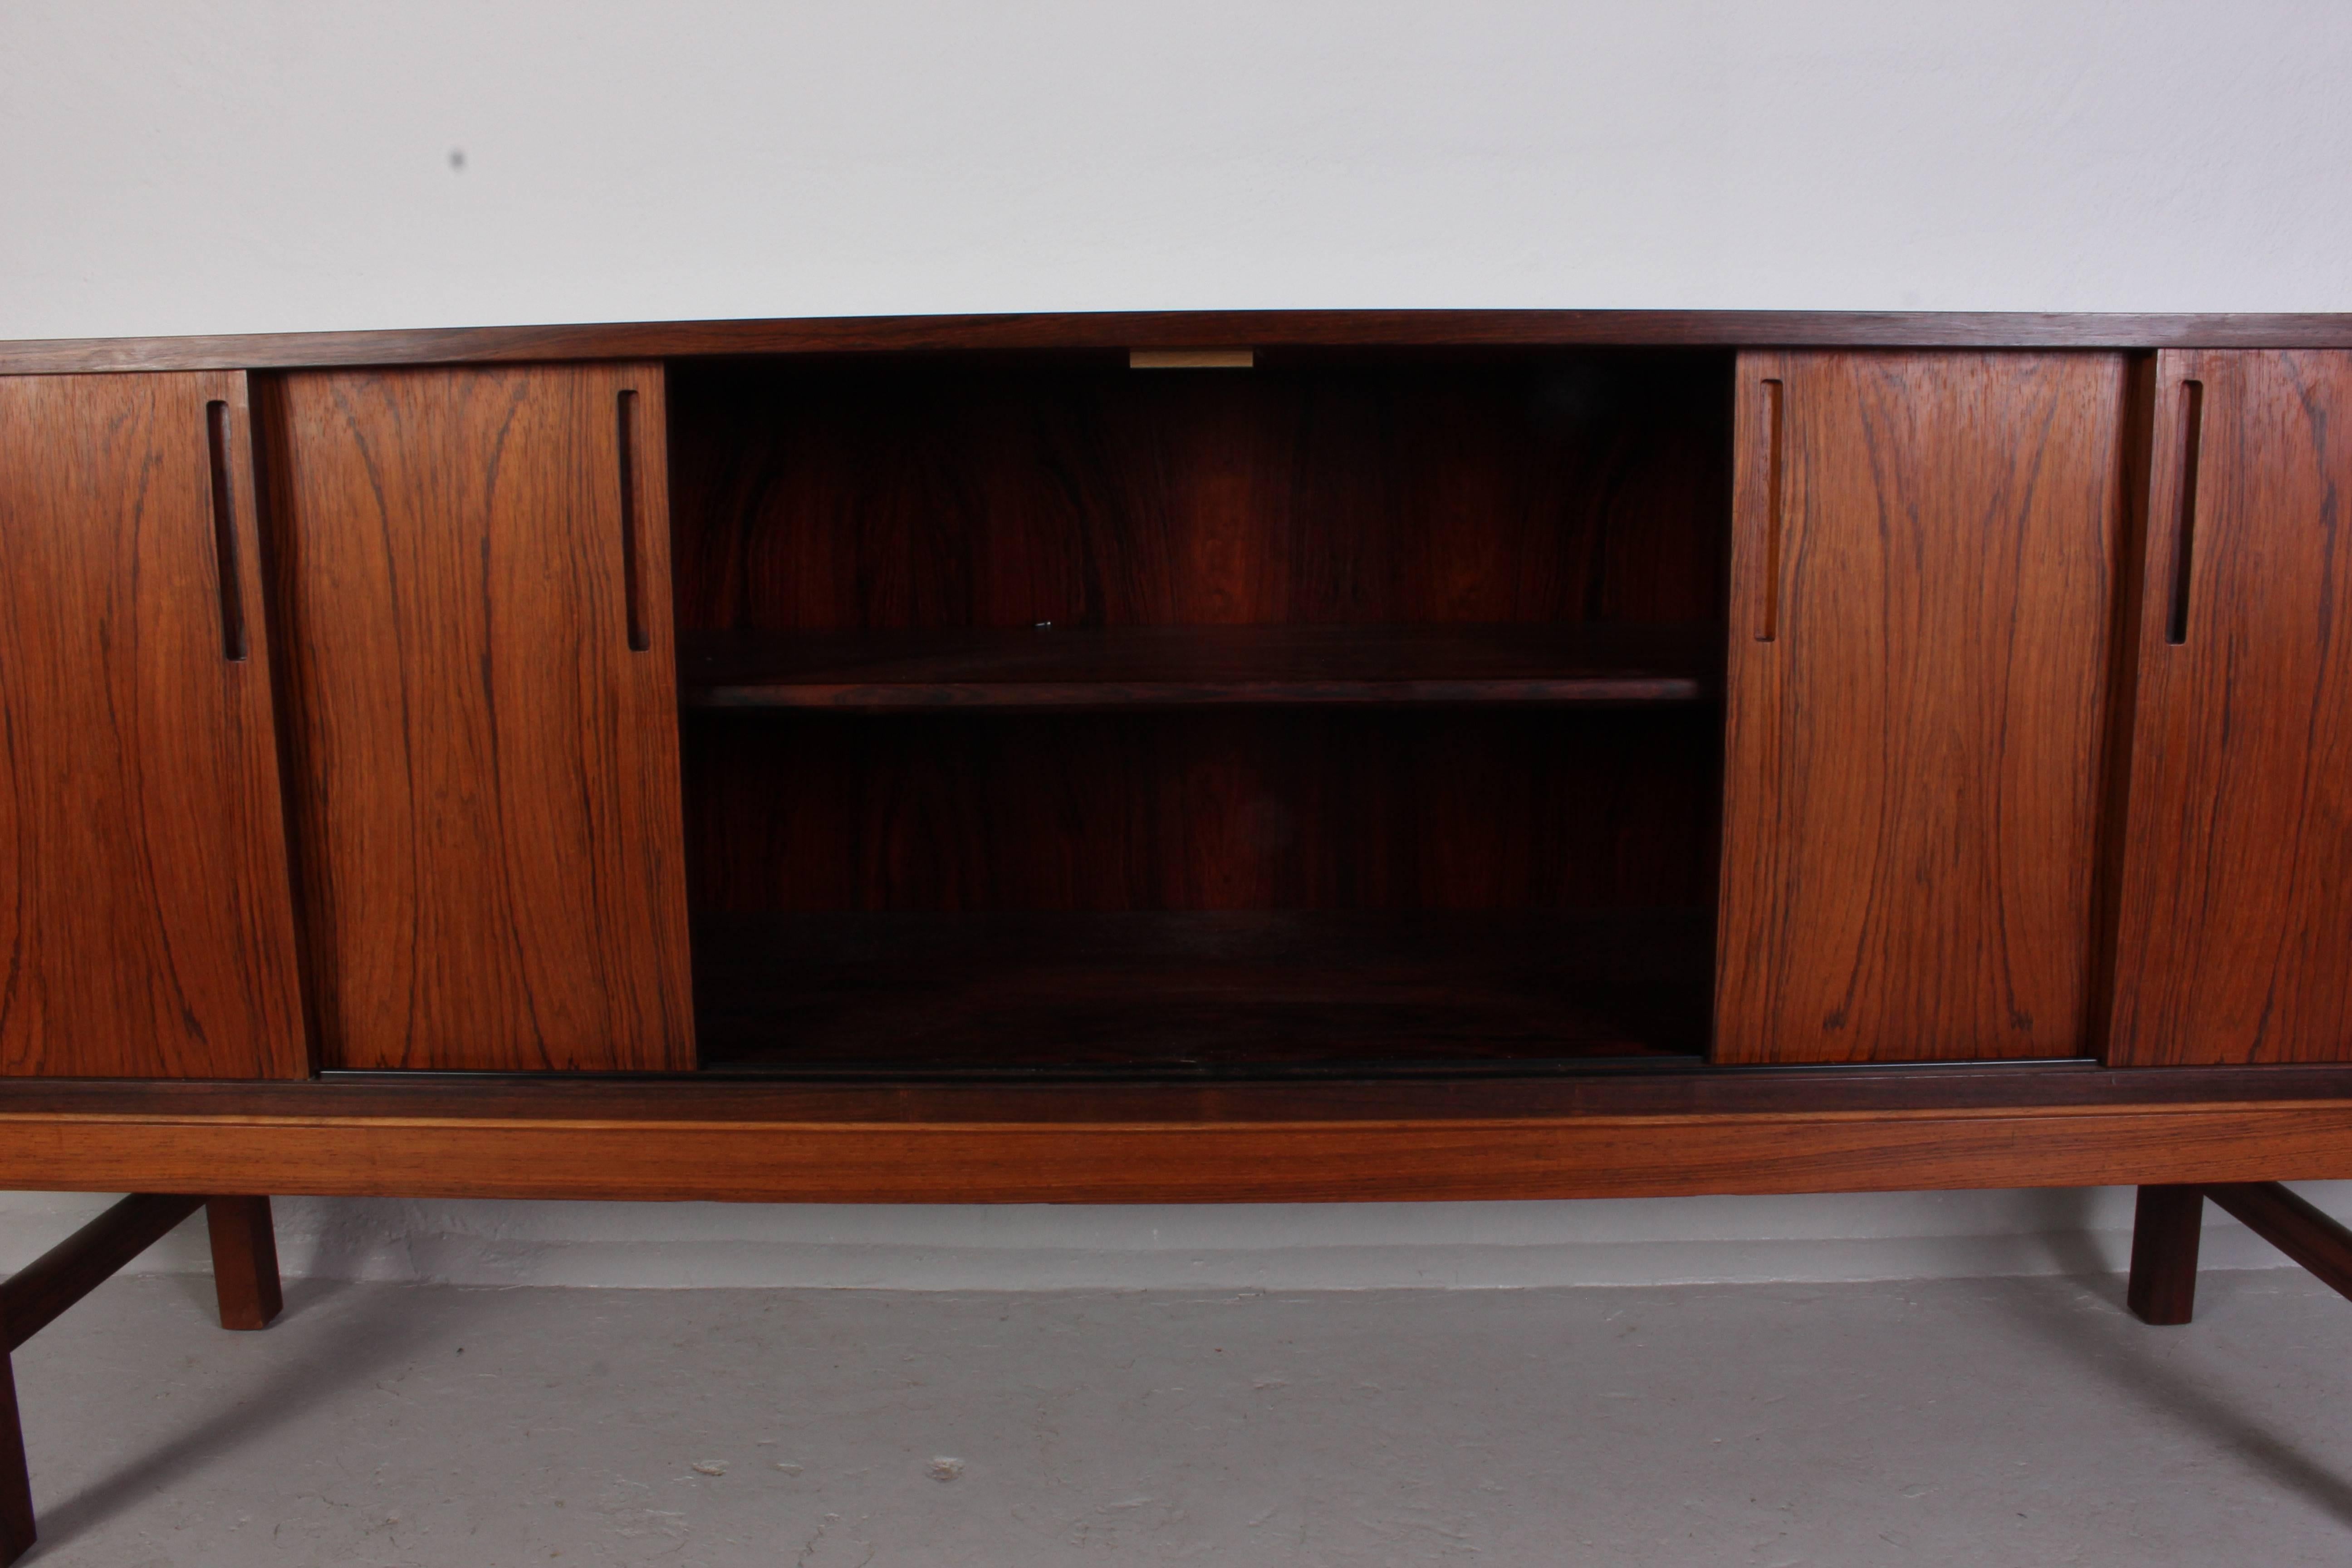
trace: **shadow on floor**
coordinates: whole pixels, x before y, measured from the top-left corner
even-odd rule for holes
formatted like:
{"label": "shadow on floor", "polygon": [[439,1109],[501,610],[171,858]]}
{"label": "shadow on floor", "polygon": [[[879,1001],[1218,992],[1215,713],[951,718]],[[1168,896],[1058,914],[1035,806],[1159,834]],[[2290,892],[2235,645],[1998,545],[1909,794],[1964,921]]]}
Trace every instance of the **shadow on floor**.
{"label": "shadow on floor", "polygon": [[[420,1319],[405,1291],[368,1290],[329,1339],[277,1366],[232,1409],[166,1436],[106,1478],[55,1505],[45,1505],[36,1491],[38,1543],[25,1563],[37,1563],[43,1551],[58,1549],[131,1500],[167,1487],[261,1436],[338,1388],[371,1381],[386,1369],[413,1357],[444,1332],[438,1321]],[[326,1279],[289,1280],[281,1324],[298,1316],[331,1310],[353,1287],[348,1282]],[[210,1318],[216,1310],[209,1276],[188,1276],[189,1294]],[[172,1370],[158,1366],[159,1378]]]}
{"label": "shadow on floor", "polygon": [[[2141,1323],[2126,1307],[2126,1279],[2110,1268],[2088,1232],[2090,1194],[2067,1194],[2082,1207],[2077,1228],[2047,1232],[2045,1245],[2061,1273],[2019,1283],[2035,1287],[2007,1295],[2021,1326],[2165,1419],[2196,1429],[2253,1469],[2352,1529],[2352,1477],[2302,1450],[2167,1358],[2164,1337],[2182,1331]],[[2223,1310],[2244,1282],[2229,1272],[2201,1275],[2197,1307],[2200,1318]],[[2084,1311],[2080,1299],[2086,1294],[2105,1310]]]}

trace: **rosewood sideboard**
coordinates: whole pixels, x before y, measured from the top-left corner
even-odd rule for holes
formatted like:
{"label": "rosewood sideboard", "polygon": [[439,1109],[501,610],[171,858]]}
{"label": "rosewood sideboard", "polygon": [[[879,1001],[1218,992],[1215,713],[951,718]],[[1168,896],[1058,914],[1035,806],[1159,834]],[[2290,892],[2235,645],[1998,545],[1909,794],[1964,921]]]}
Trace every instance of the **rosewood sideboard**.
{"label": "rosewood sideboard", "polygon": [[[1066,1202],[1501,1198],[2138,1184],[2133,1307],[2153,1321],[2186,1321],[2204,1194],[2348,1286],[2352,1244],[2279,1183],[2352,1172],[2352,317],[1581,312],[1287,312],[783,321],[0,344],[0,1186],[135,1194],[0,1291],[0,1345],[12,1348],[200,1204],[210,1208],[225,1322],[257,1328],[277,1310],[268,1194],[639,1199]],[[0,1562],[35,1529],[12,1394],[0,1359]]]}

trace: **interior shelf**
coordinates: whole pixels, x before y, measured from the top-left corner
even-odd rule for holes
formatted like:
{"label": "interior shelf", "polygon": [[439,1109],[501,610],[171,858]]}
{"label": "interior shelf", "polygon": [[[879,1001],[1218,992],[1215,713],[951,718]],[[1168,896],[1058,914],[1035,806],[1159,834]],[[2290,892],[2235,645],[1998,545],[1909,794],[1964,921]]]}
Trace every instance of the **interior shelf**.
{"label": "interior shelf", "polygon": [[1187,911],[701,915],[696,934],[699,1034],[705,1068],[822,1077],[936,1076],[1216,1077],[1519,1073],[1626,1059],[1696,1057],[1706,1048],[1711,942],[1704,911],[1674,909],[1558,912]]}
{"label": "interior shelf", "polygon": [[680,636],[681,699],[688,709],[871,710],[950,708],[1103,710],[1231,705],[1411,704],[1635,705],[1702,702],[1716,692],[1721,662],[1721,627],[1704,624],[1554,623],[1550,624],[1365,626],[1312,625],[940,630],[814,634],[689,633]]}
{"label": "interior shelf", "polygon": [[849,356],[679,361],[667,380],[672,563],[698,1058],[707,1071],[812,1079],[1179,1081],[1504,1078],[1702,1061],[1711,1037],[1735,363],[1729,354],[1478,351],[1286,353],[1242,375],[1136,374],[1109,355]]}

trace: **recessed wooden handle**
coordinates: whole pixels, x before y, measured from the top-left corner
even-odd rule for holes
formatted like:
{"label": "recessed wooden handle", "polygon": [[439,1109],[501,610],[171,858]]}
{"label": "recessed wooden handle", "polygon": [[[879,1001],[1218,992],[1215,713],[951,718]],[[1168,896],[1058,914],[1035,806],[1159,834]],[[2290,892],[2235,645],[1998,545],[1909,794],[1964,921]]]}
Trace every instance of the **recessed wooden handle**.
{"label": "recessed wooden handle", "polygon": [[646,651],[650,645],[642,597],[643,574],[640,569],[636,485],[637,393],[634,390],[622,390],[617,395],[617,419],[622,538],[627,647],[634,652]]}
{"label": "recessed wooden handle", "polygon": [[247,642],[237,558],[228,404],[219,399],[206,403],[212,518],[225,658],[233,662],[247,658]]}
{"label": "recessed wooden handle", "polygon": [[2167,630],[2167,643],[2180,646],[2186,641],[2190,597],[2201,432],[2203,386],[2200,381],[2189,380],[2182,382],[2182,447],[2179,495]]}
{"label": "recessed wooden handle", "polygon": [[1785,507],[1785,476],[1783,408],[1783,383],[1776,378],[1761,382],[1767,430],[1766,531],[1763,574],[1763,605],[1757,639],[1769,642],[1777,639],[1780,609],[1782,543]]}

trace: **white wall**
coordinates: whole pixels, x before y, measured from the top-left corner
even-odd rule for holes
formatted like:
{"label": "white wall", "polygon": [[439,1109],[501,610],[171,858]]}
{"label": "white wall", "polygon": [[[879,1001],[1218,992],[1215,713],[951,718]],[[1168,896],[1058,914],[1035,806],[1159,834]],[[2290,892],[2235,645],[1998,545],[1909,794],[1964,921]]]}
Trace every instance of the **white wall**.
{"label": "white wall", "polygon": [[[1475,4],[870,0],[852,5],[0,3],[0,338],[802,314],[1134,308],[1461,306],[2261,310],[2352,309],[2352,10],[2325,0],[2165,5],[2041,0]],[[1848,1277],[2112,1266],[2128,1211],[2118,1194],[1999,1194],[1622,1204],[1094,1210],[776,1208],[300,1203],[285,1206],[290,1261],[319,1272],[500,1282],[1181,1283],[1212,1286]],[[89,1205],[36,1194],[0,1199],[0,1266],[14,1267]],[[2216,1264],[2266,1256],[2226,1228],[2210,1243]],[[164,1267],[198,1258],[185,1236],[152,1255]]]}
{"label": "white wall", "polygon": [[2352,8],[2325,0],[1520,0],[844,1],[835,4],[496,4],[0,0],[0,337],[829,313],[1255,306],[1623,306],[2271,310],[2352,307],[2346,241],[2352,185]]}
{"label": "white wall", "polygon": [[[950,1289],[1157,1288],[1217,1291],[1840,1280],[2119,1271],[2129,1256],[2129,1189],[1775,1198],[1684,1198],[1568,1203],[1094,1207],[526,1204],[279,1199],[276,1209],[283,1262],[289,1275],[487,1286],[828,1287]],[[0,1275],[23,1266],[110,1201],[83,1194],[0,1194]],[[2285,1267],[2283,1257],[2209,1205],[2201,1263],[2208,1268]],[[202,1219],[192,1220],[137,1265],[142,1271],[203,1272],[208,1266]],[[2352,1214],[2352,1183],[2301,1188],[2336,1214]]]}

